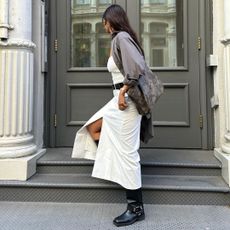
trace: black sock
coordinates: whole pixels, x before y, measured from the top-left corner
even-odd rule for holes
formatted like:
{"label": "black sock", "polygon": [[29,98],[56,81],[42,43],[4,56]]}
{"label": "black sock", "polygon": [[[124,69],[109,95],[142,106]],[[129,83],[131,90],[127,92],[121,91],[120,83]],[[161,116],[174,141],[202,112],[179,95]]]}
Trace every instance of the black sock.
{"label": "black sock", "polygon": [[126,198],[128,203],[135,202],[141,203],[143,202],[142,199],[142,188],[138,188],[140,189],[132,190],[126,189]]}

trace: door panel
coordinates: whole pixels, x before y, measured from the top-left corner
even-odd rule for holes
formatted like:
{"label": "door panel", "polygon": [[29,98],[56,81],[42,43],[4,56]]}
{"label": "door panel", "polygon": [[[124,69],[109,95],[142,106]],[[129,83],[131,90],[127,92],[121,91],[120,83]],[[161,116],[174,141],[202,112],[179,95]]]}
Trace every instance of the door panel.
{"label": "door panel", "polygon": [[[200,114],[199,83],[199,52],[197,48],[198,28],[198,0],[144,0],[140,1],[136,0],[129,1],[120,0],[115,2],[121,4],[127,11],[130,23],[140,36],[145,53],[146,60],[153,70],[158,73],[165,86],[165,92],[156,105],[153,112],[155,131],[155,137],[146,145],[141,147],[176,148],[202,148],[201,133],[199,118]],[[101,22],[102,13],[112,1],[102,0],[57,0],[57,37],[58,41],[57,62],[57,85],[56,104],[57,124],[55,136],[56,146],[72,146],[76,132],[92,115],[112,98],[111,77],[106,68],[106,63],[109,56],[110,42],[110,36],[104,32]]]}

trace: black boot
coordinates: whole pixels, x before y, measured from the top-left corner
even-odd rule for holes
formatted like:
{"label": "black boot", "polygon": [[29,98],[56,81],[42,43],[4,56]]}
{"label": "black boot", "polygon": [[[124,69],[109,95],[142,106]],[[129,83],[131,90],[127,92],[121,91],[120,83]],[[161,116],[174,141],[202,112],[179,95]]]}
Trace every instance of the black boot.
{"label": "black boot", "polygon": [[123,226],[130,225],[137,221],[140,221],[145,219],[145,215],[144,210],[143,203],[134,202],[127,204],[127,210],[121,215],[117,217],[113,220],[113,223],[118,227]]}

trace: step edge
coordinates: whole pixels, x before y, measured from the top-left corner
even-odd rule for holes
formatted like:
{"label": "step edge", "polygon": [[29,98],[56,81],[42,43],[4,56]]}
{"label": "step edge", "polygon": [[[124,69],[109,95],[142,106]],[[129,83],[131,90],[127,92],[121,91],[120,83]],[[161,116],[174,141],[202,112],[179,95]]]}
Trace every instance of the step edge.
{"label": "step edge", "polygon": [[[118,188],[121,186],[108,182],[102,182],[104,181],[89,183],[81,183],[83,182],[71,184],[73,183],[64,183],[66,184],[58,183],[43,182],[23,181],[0,181],[0,188],[3,187],[41,187],[70,188]],[[190,190],[194,191],[225,192],[230,192],[230,188],[226,185],[220,186],[211,186],[207,187],[206,184],[203,186],[194,186],[186,185],[188,186],[178,185],[150,185],[143,183],[143,188],[147,189],[170,190],[182,190],[186,191]],[[188,178],[188,176],[178,175],[153,175],[155,176],[149,175],[143,175],[142,178],[170,178],[168,177],[175,178]],[[189,178],[196,179],[194,178],[201,179],[199,178],[207,179],[211,179],[223,180],[221,176],[189,176]],[[91,178],[90,174],[62,174],[63,176],[70,175],[78,177],[78,176],[85,177],[83,176],[87,177],[90,176]],[[58,176],[56,175],[58,174],[42,174],[42,173],[38,175],[40,175],[52,177],[52,175]]]}
{"label": "step edge", "polygon": [[[123,189],[123,188],[117,185],[101,184],[91,184],[93,183],[87,184],[81,184],[83,183],[75,184],[60,184],[52,183],[54,184],[48,183],[41,183],[21,184],[12,184],[6,183],[8,184],[0,184],[0,190],[2,186],[3,187],[8,187],[15,188],[13,187],[22,188],[64,188],[69,189],[67,188],[89,189]],[[143,185],[142,189],[145,190],[154,190],[175,191],[180,191],[201,192],[212,192],[229,193],[230,195],[230,189],[223,187],[211,187],[207,188],[206,186],[202,187],[186,186],[167,186],[161,185],[163,186],[157,185],[159,186],[149,185]]]}
{"label": "step edge", "polygon": [[[187,163],[168,163],[154,162],[148,163],[150,162],[140,162],[142,166],[147,167],[155,166],[162,167],[177,167],[184,168],[188,167],[193,168],[211,168],[220,169],[222,168],[221,164],[206,164],[200,163],[202,164],[193,163],[195,164]],[[36,163],[38,167],[43,166],[93,166],[94,163],[92,162],[81,162],[63,161],[41,161]]]}

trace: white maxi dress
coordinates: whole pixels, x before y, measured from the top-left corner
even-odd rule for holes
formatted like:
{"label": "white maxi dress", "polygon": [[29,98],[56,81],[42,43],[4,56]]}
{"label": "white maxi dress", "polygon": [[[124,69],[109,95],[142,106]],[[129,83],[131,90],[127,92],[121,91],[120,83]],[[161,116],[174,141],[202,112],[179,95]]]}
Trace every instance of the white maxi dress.
{"label": "white maxi dress", "polygon": [[[74,143],[72,155],[72,158],[82,158],[94,160],[94,165],[92,175],[94,177],[118,183],[124,188],[133,190],[142,187],[141,177],[140,158],[138,151],[140,144],[140,133],[141,115],[139,115],[134,103],[126,96],[126,100],[128,107],[123,111],[119,110],[118,105],[118,100],[119,90],[114,90],[113,93],[114,97],[103,107],[91,117],[81,129],[77,132]],[[97,147],[94,141],[88,132],[86,127],[91,123],[101,118],[103,119],[99,143]],[[107,67],[109,71],[112,74],[113,84],[122,83],[125,77],[120,72],[111,56],[108,61]]]}

